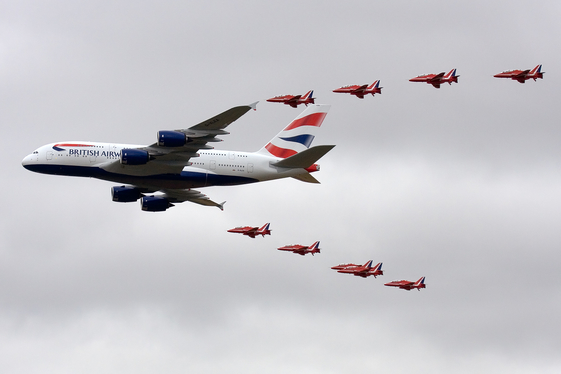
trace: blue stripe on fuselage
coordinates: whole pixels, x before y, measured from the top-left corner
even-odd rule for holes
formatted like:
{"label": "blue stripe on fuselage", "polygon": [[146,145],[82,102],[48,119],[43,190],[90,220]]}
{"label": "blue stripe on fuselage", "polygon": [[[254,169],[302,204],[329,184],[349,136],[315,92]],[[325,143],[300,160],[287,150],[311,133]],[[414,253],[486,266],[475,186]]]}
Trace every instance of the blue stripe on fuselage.
{"label": "blue stripe on fuselage", "polygon": [[238,185],[259,182],[257,179],[240,176],[219,175],[202,172],[183,171],[179,174],[162,174],[147,176],[134,176],[122,174],[111,173],[97,167],[72,166],[64,165],[42,164],[28,164],[23,167],[31,171],[45,174],[84,177],[90,177],[114,182],[131,184],[136,185],[149,185],[155,187],[174,189],[194,188],[198,187]]}

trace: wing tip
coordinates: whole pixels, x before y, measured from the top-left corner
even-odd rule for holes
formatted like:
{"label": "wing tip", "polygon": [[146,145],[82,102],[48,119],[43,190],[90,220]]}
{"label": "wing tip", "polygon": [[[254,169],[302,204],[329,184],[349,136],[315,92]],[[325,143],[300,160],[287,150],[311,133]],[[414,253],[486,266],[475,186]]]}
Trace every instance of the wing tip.
{"label": "wing tip", "polygon": [[256,110],[257,104],[260,102],[258,101],[255,102],[248,105],[251,109]]}

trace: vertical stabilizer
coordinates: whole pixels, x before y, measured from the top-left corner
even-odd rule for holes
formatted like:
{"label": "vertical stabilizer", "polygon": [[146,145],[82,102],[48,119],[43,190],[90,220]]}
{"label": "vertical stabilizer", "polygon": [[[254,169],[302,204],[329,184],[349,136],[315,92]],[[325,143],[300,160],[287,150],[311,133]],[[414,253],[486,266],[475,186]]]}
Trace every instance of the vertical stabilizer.
{"label": "vertical stabilizer", "polygon": [[331,105],[313,104],[309,106],[287,126],[256,153],[279,158],[286,158],[304,150],[309,148],[323,121]]}

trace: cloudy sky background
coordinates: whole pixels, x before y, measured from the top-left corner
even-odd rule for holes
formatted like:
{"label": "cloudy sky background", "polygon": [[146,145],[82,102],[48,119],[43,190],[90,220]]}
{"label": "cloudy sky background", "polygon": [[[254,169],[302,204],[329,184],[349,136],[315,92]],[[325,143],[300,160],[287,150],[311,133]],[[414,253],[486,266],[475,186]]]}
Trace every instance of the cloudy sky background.
{"label": "cloudy sky background", "polygon": [[[456,5],[446,1],[287,1],[133,2],[0,1],[0,120],[4,141],[3,183],[0,242],[0,370],[4,373],[288,373],[348,373],[353,372],[418,373],[558,373],[561,369],[561,295],[559,290],[561,199],[561,105],[560,3],[556,1],[474,1]],[[228,108],[260,100],[258,107],[231,125],[220,149],[257,150],[303,110],[264,101],[274,95],[303,93],[313,88],[318,102],[333,105],[314,144],[337,144],[321,161],[320,186],[289,179],[235,187],[215,187],[202,190],[216,201],[228,200],[224,211],[185,202],[164,213],[145,213],[135,204],[112,203],[109,182],[34,174],[21,167],[21,159],[41,145],[55,141],[84,140],[140,144],[152,144],[158,130],[189,127]],[[357,279],[328,269],[341,262],[361,262],[383,262],[385,275],[376,279]],[[343,85],[370,83],[380,78],[383,94],[361,100],[330,91]],[[492,77],[503,70],[532,68],[542,63],[545,79],[521,84]],[[407,80],[423,73],[447,72],[457,67],[460,83],[436,88]],[[271,223],[274,235],[254,240],[225,232],[233,226]],[[275,250],[278,246],[294,243],[308,244],[321,240],[322,254],[303,257]],[[382,286],[386,281],[426,277],[427,289],[409,292]]]}

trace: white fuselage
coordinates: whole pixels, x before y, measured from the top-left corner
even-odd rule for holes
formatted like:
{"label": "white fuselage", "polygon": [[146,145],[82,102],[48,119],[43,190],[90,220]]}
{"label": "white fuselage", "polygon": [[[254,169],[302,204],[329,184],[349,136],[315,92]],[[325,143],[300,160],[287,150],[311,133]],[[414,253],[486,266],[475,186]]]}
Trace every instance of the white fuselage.
{"label": "white fuselage", "polygon": [[[190,188],[221,185],[235,185],[296,176],[309,173],[304,168],[281,168],[270,165],[282,159],[262,154],[246,152],[217,150],[199,150],[199,157],[194,157],[189,160],[191,165],[180,168],[176,167],[173,173],[163,167],[161,172],[135,172],[143,169],[144,165],[133,166],[127,165],[120,165],[120,153],[122,149],[132,149],[145,147],[140,145],[118,144],[90,142],[62,142],[44,145],[23,159],[22,165],[29,170],[40,173],[71,176],[79,176],[90,177],[149,188]],[[160,162],[156,160],[148,163],[155,163]],[[150,170],[158,170],[153,166]]]}

